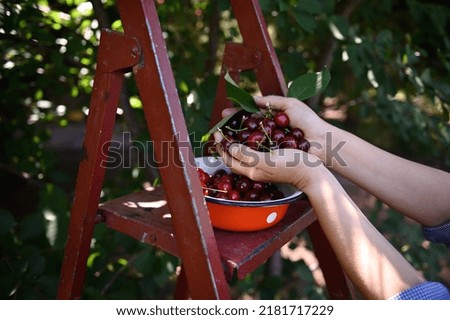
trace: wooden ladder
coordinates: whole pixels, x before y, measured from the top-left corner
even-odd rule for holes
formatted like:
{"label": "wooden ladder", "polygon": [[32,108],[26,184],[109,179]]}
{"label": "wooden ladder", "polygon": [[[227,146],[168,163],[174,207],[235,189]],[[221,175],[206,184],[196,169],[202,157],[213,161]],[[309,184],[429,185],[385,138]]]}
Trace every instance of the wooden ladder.
{"label": "wooden ladder", "polygon": [[[155,5],[154,0],[116,0],[124,29],[124,33],[102,30],[98,53],[97,63],[83,149],[83,158],[80,163],[58,291],[58,299],[76,299],[82,297],[83,285],[93,232],[97,223],[104,223],[110,228],[158,248],[180,258],[182,262],[182,270],[177,283],[175,298],[212,299],[230,299],[228,283],[234,275],[241,279],[260,265],[300,232],[307,229],[310,235],[326,281],[329,297],[336,299],[346,299],[353,296],[353,291],[314,215],[308,200],[299,200],[291,205],[285,218],[276,226],[259,232],[237,233],[214,230],[211,224],[199,180],[184,118]],[[149,191],[140,191],[99,205],[105,170],[103,164],[107,157],[109,144],[112,136],[118,102],[125,74],[132,69],[142,103],[148,128],[153,141],[155,156],[163,184]],[[257,0],[231,0],[231,4],[243,38],[243,44],[230,43],[226,45],[214,108],[211,118],[212,124],[219,120],[222,109],[230,105],[225,93],[224,70],[228,70],[235,78],[243,70],[254,70],[262,94],[285,95],[286,84]]]}

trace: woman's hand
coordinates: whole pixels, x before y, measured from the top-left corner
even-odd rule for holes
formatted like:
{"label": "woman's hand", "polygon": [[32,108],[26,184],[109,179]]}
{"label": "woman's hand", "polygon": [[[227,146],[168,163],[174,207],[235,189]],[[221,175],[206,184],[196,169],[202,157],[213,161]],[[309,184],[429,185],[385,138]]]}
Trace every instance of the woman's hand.
{"label": "woman's hand", "polygon": [[319,175],[321,170],[327,170],[323,165],[320,159],[313,155],[299,150],[291,149],[279,149],[268,152],[258,152],[244,145],[235,143],[230,145],[227,151],[223,150],[219,142],[224,138],[218,132],[214,135],[217,145],[217,150],[227,166],[234,172],[240,175],[244,175],[255,181],[282,183],[293,184],[298,189],[306,193],[309,188],[316,181],[315,176]]}
{"label": "woman's hand", "polygon": [[[310,153],[315,155],[325,162],[325,142],[326,132],[329,132],[333,130],[333,126],[323,120],[311,109],[305,104],[297,99],[278,96],[263,96],[265,97],[254,96],[254,100],[258,107],[264,110],[270,107],[271,110],[285,112],[288,116],[290,120],[290,126],[293,128],[299,128],[303,130],[305,137],[311,143]],[[237,111],[236,107],[223,110],[222,116],[225,117]]]}

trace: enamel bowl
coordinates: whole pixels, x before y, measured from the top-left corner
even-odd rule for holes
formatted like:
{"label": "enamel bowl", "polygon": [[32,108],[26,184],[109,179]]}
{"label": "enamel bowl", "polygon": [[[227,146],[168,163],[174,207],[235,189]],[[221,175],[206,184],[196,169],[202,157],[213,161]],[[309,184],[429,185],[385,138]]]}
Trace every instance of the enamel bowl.
{"label": "enamel bowl", "polygon": [[[236,201],[216,198],[209,196],[205,196],[206,202],[209,212],[212,225],[216,228],[229,231],[254,231],[266,229],[278,223],[285,215],[288,208],[289,204],[299,198],[303,194],[290,184],[276,184],[278,190],[282,191],[285,197],[277,200],[261,201]],[[230,170],[219,158],[208,156],[210,157],[200,157],[196,158],[197,167],[202,169],[207,173],[211,175],[219,169],[224,169],[229,174]]]}

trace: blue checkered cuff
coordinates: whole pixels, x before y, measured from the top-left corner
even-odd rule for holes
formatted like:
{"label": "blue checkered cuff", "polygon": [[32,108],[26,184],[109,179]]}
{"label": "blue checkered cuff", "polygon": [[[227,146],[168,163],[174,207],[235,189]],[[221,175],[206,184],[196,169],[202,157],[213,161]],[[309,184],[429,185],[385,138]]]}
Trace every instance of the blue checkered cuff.
{"label": "blue checkered cuff", "polygon": [[423,233],[425,238],[430,241],[432,242],[439,243],[445,243],[450,250],[450,222],[448,222],[441,225],[432,227],[428,227],[422,226]]}
{"label": "blue checkered cuff", "polygon": [[442,283],[436,282],[424,282],[401,292],[390,298],[390,300],[450,300],[450,295],[448,289]]}

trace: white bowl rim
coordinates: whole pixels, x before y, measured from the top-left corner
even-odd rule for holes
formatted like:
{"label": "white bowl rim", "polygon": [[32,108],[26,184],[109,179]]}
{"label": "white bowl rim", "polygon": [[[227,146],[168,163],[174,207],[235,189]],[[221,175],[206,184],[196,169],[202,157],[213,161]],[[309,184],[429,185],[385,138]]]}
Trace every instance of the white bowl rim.
{"label": "white bowl rim", "polygon": [[[276,206],[286,204],[292,202],[296,200],[303,195],[303,192],[298,190],[293,186],[288,184],[274,183],[278,188],[287,189],[293,193],[288,196],[280,199],[261,201],[250,201],[234,200],[222,199],[209,196],[205,196],[206,201],[219,204],[232,206],[249,207],[263,207]],[[232,172],[222,161],[221,157],[205,156],[195,158],[198,167],[200,163],[204,164],[206,158],[208,161],[208,163],[219,163],[212,168],[215,171],[219,169],[223,169],[228,172]],[[204,170],[204,166],[200,166]],[[210,172],[206,172],[210,174]]]}

